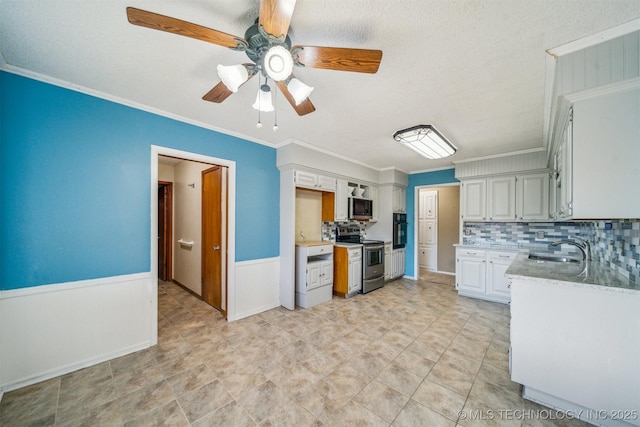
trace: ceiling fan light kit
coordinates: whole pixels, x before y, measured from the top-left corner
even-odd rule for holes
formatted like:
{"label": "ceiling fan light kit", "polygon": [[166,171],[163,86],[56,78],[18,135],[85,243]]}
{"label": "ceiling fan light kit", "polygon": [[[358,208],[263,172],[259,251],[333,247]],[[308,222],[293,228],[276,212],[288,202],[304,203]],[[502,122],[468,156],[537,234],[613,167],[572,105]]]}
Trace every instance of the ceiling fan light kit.
{"label": "ceiling fan light kit", "polygon": [[419,154],[429,159],[441,159],[453,155],[458,149],[432,125],[418,125],[406,129],[400,130],[394,133],[393,138],[402,144],[415,151]]}
{"label": "ceiling fan light kit", "polygon": [[302,102],[309,97],[314,88],[305,84],[296,78],[291,78],[287,86],[288,89],[295,101],[295,104],[298,105]]}
{"label": "ceiling fan light kit", "polygon": [[252,107],[257,110],[261,112],[269,112],[274,111],[274,107],[272,103],[271,88],[266,84],[261,85],[257,95],[256,100]]}
{"label": "ceiling fan light kit", "polygon": [[247,81],[249,77],[249,73],[245,65],[236,65],[228,66],[218,65],[217,68],[218,75],[223,83],[228,89],[234,93],[238,90],[241,85]]}
{"label": "ceiling fan light kit", "polygon": [[[259,16],[255,23],[246,30],[244,38],[238,37],[213,29],[178,19],[127,6],[127,17],[130,24],[193,38],[245,53],[253,63],[231,66],[218,65],[217,69],[221,82],[203,96],[204,100],[216,103],[221,103],[259,72],[264,78],[273,80],[280,91],[298,115],[303,116],[316,110],[309,97],[314,88],[304,84],[294,77],[292,66],[376,74],[382,58],[382,51],[376,50],[311,46],[293,46],[288,34],[296,0],[260,0]],[[259,111],[273,111],[270,89],[266,82],[258,90],[257,102]],[[270,110],[265,109],[267,105],[272,105]]]}

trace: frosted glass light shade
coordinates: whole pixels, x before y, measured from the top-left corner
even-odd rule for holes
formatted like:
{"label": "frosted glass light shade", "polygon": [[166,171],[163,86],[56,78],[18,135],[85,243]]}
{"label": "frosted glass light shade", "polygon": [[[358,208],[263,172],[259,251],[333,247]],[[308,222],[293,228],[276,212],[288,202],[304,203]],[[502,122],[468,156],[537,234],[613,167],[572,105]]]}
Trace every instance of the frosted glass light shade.
{"label": "frosted glass light shade", "polygon": [[217,68],[218,74],[224,85],[231,91],[235,93],[241,85],[247,81],[249,76],[247,69],[244,65],[238,65],[228,66],[218,65]]}
{"label": "frosted glass light shade", "polygon": [[394,133],[394,139],[410,148],[428,159],[439,159],[453,155],[457,149],[438,131],[431,125],[420,125],[405,129]]}
{"label": "frosted glass light shade", "polygon": [[272,103],[271,96],[270,87],[266,84],[261,86],[256,98],[256,100],[252,107],[257,110],[264,112],[270,112],[274,110],[274,107]]}
{"label": "frosted glass light shade", "polygon": [[263,66],[269,78],[275,81],[282,81],[287,79],[291,74],[293,67],[293,60],[290,52],[282,46],[274,46],[269,49],[265,55],[263,61]]}
{"label": "frosted glass light shade", "polygon": [[310,94],[315,89],[303,83],[299,80],[293,77],[288,84],[287,87],[290,93],[295,101],[296,105],[298,105],[311,95]]}

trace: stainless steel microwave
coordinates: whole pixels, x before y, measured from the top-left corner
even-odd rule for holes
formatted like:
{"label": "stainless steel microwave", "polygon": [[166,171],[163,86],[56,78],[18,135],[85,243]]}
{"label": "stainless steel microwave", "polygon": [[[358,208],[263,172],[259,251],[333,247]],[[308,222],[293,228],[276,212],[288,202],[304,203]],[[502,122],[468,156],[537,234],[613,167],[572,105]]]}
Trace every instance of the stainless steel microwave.
{"label": "stainless steel microwave", "polygon": [[372,219],[372,200],[368,199],[358,198],[352,197],[348,199],[349,215],[349,219],[364,221]]}

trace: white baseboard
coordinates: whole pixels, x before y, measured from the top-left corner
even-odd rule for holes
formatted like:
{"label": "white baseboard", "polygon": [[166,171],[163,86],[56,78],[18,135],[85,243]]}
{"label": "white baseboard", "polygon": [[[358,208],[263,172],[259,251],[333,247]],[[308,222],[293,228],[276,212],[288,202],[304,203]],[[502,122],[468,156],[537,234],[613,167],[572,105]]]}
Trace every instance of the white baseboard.
{"label": "white baseboard", "polygon": [[142,273],[4,291],[0,291],[0,391],[8,391],[26,386],[148,347],[156,342],[157,284],[148,273]]}

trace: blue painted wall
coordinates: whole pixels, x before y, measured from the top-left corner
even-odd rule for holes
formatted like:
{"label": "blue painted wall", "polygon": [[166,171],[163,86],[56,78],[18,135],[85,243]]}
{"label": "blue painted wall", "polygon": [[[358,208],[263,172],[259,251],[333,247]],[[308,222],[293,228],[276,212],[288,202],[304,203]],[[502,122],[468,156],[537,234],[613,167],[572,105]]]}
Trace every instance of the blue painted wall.
{"label": "blue painted wall", "polygon": [[408,235],[406,251],[405,274],[409,276],[415,276],[415,269],[414,260],[417,243],[413,239],[415,231],[415,188],[421,186],[454,183],[459,182],[455,177],[455,168],[444,170],[414,174],[410,174],[408,178],[408,185],[406,194],[407,198],[406,202],[407,210],[407,231]]}
{"label": "blue painted wall", "polygon": [[0,290],[11,289],[150,271],[150,145],[157,145],[235,161],[237,168],[236,225],[236,261],[279,256],[279,172],[276,167],[276,150],[271,148],[62,88],[0,71]]}

